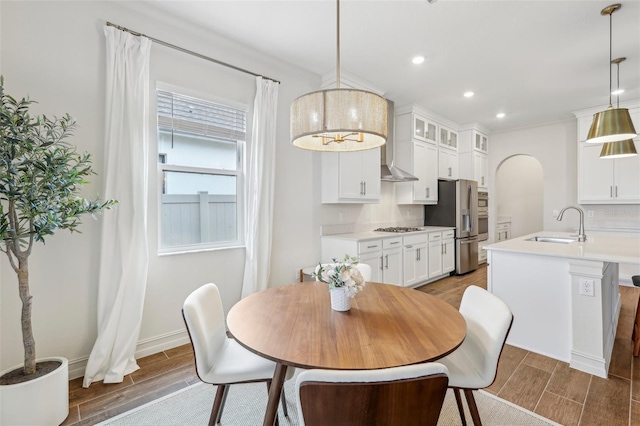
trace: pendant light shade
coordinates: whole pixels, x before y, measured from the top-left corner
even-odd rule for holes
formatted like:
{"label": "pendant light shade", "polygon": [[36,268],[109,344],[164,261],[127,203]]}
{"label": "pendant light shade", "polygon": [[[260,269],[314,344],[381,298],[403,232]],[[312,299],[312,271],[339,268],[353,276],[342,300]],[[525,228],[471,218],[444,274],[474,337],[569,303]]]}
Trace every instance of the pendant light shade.
{"label": "pendant light shade", "polygon": [[382,97],[372,92],[348,88],[340,89],[340,1],[337,0],[337,71],[336,88],[308,93],[294,100],[291,106],[290,115],[290,127],[291,141],[294,146],[304,149],[316,151],[331,151],[335,152],[358,151],[376,148],[385,144],[387,137],[387,101]]}
{"label": "pendant light shade", "polygon": [[[611,97],[611,64],[615,62],[612,59],[612,14],[616,11],[621,8],[621,4],[613,4],[605,8],[601,11],[601,15],[605,16],[609,16],[610,29],[609,44],[609,106],[607,110],[594,114],[594,118],[586,140],[587,143],[603,143],[621,141],[633,138],[637,136],[633,123],[629,114],[628,109],[620,108],[613,108]],[[624,60],[624,58],[619,59]],[[619,64],[619,62],[614,63]]]}
{"label": "pendant light shade", "polygon": [[609,159],[622,158],[634,156],[638,155],[633,140],[629,139],[624,141],[612,142],[604,143],[600,155],[600,159]]}
{"label": "pendant light shade", "polygon": [[586,142],[591,143],[614,142],[633,138],[637,136],[635,129],[628,110],[624,108],[615,108],[609,107],[607,110],[596,113],[589,131]]}
{"label": "pendant light shade", "polygon": [[291,108],[291,133],[293,145],[305,149],[317,151],[356,151],[376,148],[385,144],[387,136],[387,101],[379,95],[367,91],[351,89],[330,89],[306,94],[293,101]]}

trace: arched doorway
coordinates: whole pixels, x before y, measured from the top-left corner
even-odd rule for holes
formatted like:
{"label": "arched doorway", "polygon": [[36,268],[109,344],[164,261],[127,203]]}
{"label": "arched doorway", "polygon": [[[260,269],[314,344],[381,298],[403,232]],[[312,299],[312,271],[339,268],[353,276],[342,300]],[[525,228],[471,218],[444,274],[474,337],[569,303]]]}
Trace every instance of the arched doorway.
{"label": "arched doorway", "polygon": [[496,223],[510,219],[511,225],[511,238],[529,234],[543,230],[543,169],[541,163],[534,157],[527,155],[515,155],[506,159],[501,163],[496,171],[496,182],[495,186],[496,194],[493,198],[496,205]]}

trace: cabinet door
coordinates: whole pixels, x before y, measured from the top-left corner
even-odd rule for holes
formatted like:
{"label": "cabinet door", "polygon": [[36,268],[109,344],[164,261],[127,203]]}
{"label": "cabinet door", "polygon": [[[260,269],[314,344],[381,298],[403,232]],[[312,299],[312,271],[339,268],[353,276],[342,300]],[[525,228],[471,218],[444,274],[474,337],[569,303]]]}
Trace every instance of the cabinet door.
{"label": "cabinet door", "polygon": [[410,286],[418,282],[417,279],[417,269],[418,249],[418,245],[408,245],[403,248],[403,285],[406,287]]}
{"label": "cabinet door", "polygon": [[442,149],[440,149],[438,153],[439,171],[439,178],[443,179],[454,180],[458,179],[458,157],[457,153]]}
{"label": "cabinet door", "polygon": [[407,245],[403,249],[403,282],[405,287],[411,286],[428,279],[428,251],[426,243]]}
{"label": "cabinet door", "polygon": [[416,163],[414,170],[419,171],[419,181],[414,183],[414,189],[416,183],[422,183],[421,190],[423,196],[423,200],[429,203],[437,202],[438,198],[437,190],[438,170],[438,154],[436,146],[428,144],[420,144],[424,148],[421,154],[422,156],[419,163]]}
{"label": "cabinet door", "polygon": [[454,242],[454,239],[450,238],[442,241],[442,246],[443,250],[442,257],[442,272],[447,273],[453,271],[455,268]]}
{"label": "cabinet door", "polygon": [[363,197],[362,161],[362,156],[360,151],[356,152],[343,152],[339,153],[339,197],[342,198],[358,199]]}
{"label": "cabinet door", "polygon": [[428,169],[431,162],[429,154],[429,149],[430,145],[413,141],[414,161],[414,173],[418,180],[413,182],[414,194],[414,201],[428,201],[430,194],[427,188],[429,176]]}
{"label": "cabinet door", "polygon": [[382,261],[383,265],[382,282],[399,286],[403,286],[402,267],[403,269],[402,258],[402,250],[400,247],[392,250],[385,250],[383,253],[383,257]]}
{"label": "cabinet door", "polygon": [[488,137],[485,135],[481,133],[475,131],[473,132],[474,142],[474,149],[481,152],[486,153],[488,152]]}
{"label": "cabinet door", "polygon": [[361,158],[361,178],[364,183],[363,188],[363,198],[369,200],[376,200],[380,199],[381,189],[380,160],[380,148],[359,151]]}
{"label": "cabinet door", "polygon": [[[635,155],[637,156],[615,159],[614,162],[614,196],[617,202],[627,202],[640,203],[640,155]],[[640,152],[640,142],[635,141],[636,150]],[[612,161],[603,159],[602,161]]]}
{"label": "cabinet door", "polygon": [[437,125],[433,122],[424,117],[417,115],[413,115],[414,128],[413,137],[423,141],[429,142],[436,143],[437,139]]}
{"label": "cabinet door", "polygon": [[372,270],[372,282],[382,282],[382,250],[377,252],[365,253],[359,255],[359,262],[364,264],[368,264]]}
{"label": "cabinet door", "polygon": [[613,171],[615,160],[606,160],[598,158],[603,144],[594,144],[580,143],[579,148],[579,153],[580,157],[578,174],[579,178],[578,184],[579,202],[603,202],[612,200],[613,196]]}
{"label": "cabinet door", "polygon": [[429,278],[437,277],[443,274],[442,253],[442,242],[439,240],[429,242],[428,255],[429,262],[428,271]]}
{"label": "cabinet door", "polygon": [[487,170],[488,166],[487,165],[488,161],[486,156],[478,153],[474,153],[473,157],[474,165],[474,173],[475,179],[478,183],[479,188],[487,189],[488,187]]}

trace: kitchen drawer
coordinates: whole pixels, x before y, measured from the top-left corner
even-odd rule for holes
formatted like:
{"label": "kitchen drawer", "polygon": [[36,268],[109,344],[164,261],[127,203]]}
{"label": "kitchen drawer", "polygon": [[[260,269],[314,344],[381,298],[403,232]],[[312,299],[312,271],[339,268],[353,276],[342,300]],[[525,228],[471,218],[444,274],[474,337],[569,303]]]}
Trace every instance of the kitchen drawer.
{"label": "kitchen drawer", "polygon": [[413,245],[418,244],[427,243],[428,239],[428,234],[424,233],[414,235],[406,236],[403,237],[403,245]]}
{"label": "kitchen drawer", "polygon": [[381,251],[383,247],[382,240],[378,239],[380,240],[373,240],[363,241],[358,243],[358,254],[366,253],[371,252],[377,251]]}
{"label": "kitchen drawer", "polygon": [[447,231],[443,231],[442,234],[442,238],[445,239],[450,238],[454,238],[455,234],[455,230],[449,230]]}
{"label": "kitchen drawer", "polygon": [[505,231],[510,229],[511,223],[509,222],[506,222],[502,223],[498,223],[496,227],[497,231]]}
{"label": "kitchen drawer", "polygon": [[487,251],[484,249],[480,249],[478,252],[478,263],[486,263],[487,259]]}
{"label": "kitchen drawer", "polygon": [[434,241],[438,241],[442,239],[442,233],[440,232],[431,232],[433,233],[429,233],[429,237],[428,241],[430,242]]}
{"label": "kitchen drawer", "polygon": [[394,248],[398,248],[402,246],[402,237],[396,237],[392,238],[386,238],[382,240],[382,246],[383,250],[386,250]]}

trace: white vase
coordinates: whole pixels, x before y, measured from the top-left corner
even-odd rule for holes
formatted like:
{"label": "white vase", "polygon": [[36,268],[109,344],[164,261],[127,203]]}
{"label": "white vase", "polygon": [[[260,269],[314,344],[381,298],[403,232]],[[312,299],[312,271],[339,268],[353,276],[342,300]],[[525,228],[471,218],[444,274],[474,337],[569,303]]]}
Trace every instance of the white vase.
{"label": "white vase", "polygon": [[[0,386],[0,425],[59,425],[67,418],[69,411],[68,385],[69,381],[68,372],[68,359],[61,357],[52,357],[37,360],[37,363],[45,361],[58,361],[62,364],[56,369],[45,375],[23,383]],[[2,375],[21,366],[21,364],[0,373]]]}
{"label": "white vase", "polygon": [[349,297],[349,293],[346,287],[339,287],[337,288],[330,289],[331,306],[333,310],[338,311],[347,311],[351,309],[351,298]]}

